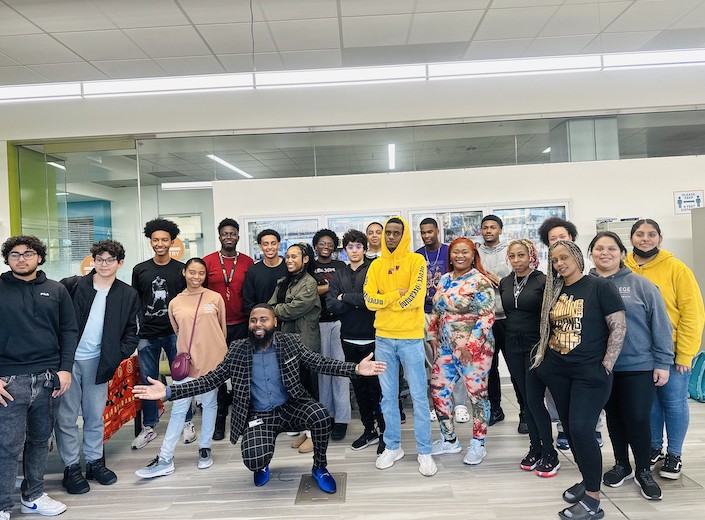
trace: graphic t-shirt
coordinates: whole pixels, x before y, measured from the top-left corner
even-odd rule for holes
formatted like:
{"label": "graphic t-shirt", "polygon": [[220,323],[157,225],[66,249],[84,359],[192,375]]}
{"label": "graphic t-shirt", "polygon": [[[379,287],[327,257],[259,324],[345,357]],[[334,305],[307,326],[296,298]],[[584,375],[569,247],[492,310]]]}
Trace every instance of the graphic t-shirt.
{"label": "graphic t-shirt", "polygon": [[133,267],[132,279],[132,286],[137,290],[140,300],[140,307],[139,320],[140,324],[139,333],[140,338],[147,339],[174,334],[168,315],[168,306],[170,301],[187,287],[182,272],[186,264],[179,261],[172,259],[165,265],[157,265],[152,258]]}
{"label": "graphic t-shirt", "polygon": [[579,281],[563,288],[558,300],[551,309],[550,314],[551,335],[549,339],[547,356],[555,363],[588,364],[601,361],[605,354],[609,332],[605,317],[615,312],[625,310],[624,305],[617,289],[612,282],[606,279],[588,276],[583,276]]}
{"label": "graphic t-shirt", "polygon": [[[314,264],[314,268],[313,275],[319,285],[329,284],[332,279],[335,272],[346,267],[345,263],[339,260],[332,260],[328,263],[320,263],[316,260]],[[321,309],[320,322],[327,322],[336,321],[338,318],[329,312],[326,307],[326,295],[320,295],[321,305]]]}
{"label": "graphic t-shirt", "polygon": [[427,268],[427,286],[426,297],[424,303],[424,311],[427,315],[432,312],[433,304],[433,298],[436,292],[437,286],[442,276],[448,272],[448,244],[441,244],[441,247],[436,251],[428,251],[425,246],[418,249],[416,253],[420,254],[425,257]]}

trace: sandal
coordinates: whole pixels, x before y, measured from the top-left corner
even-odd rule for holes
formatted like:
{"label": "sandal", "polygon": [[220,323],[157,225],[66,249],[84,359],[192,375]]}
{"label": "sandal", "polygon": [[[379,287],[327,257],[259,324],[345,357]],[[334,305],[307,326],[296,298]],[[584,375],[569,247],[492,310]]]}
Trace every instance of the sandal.
{"label": "sandal", "polygon": [[575,484],[563,492],[563,500],[571,504],[575,504],[584,498],[586,491],[585,485],[581,482]]}
{"label": "sandal", "polygon": [[600,509],[596,511],[592,510],[585,502],[580,501],[558,513],[559,517],[564,520],[595,520],[602,519],[605,515],[604,510]]}

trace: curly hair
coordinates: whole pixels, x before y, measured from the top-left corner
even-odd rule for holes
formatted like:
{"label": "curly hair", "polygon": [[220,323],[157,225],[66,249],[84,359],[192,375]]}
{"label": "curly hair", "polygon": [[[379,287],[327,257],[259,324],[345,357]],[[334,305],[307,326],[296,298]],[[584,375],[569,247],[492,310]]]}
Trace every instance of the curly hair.
{"label": "curly hair", "polygon": [[557,227],[564,227],[567,231],[573,241],[577,240],[578,234],[576,226],[571,222],[559,217],[550,217],[544,221],[538,229],[538,233],[541,241],[544,245],[549,246],[549,242],[548,235],[551,230]]}
{"label": "curly hair", "polygon": [[169,233],[172,240],[173,240],[179,235],[180,231],[178,225],[172,221],[166,219],[158,218],[145,223],[144,232],[145,237],[150,238],[155,231],[165,231]]}
{"label": "curly hair", "polygon": [[239,232],[240,228],[238,222],[235,220],[231,218],[225,218],[219,223],[218,228],[219,235],[223,227],[229,226],[233,227]]}
{"label": "curly hair", "polygon": [[329,229],[323,228],[316,232],[313,238],[312,243],[315,247],[319,241],[322,237],[327,236],[331,238],[334,244],[334,248],[337,249],[339,246],[340,241],[337,235],[334,231]]}
{"label": "curly hair", "polygon": [[[552,265],[547,269],[546,278],[546,283],[544,291],[540,319],[540,339],[535,348],[531,368],[536,368],[543,361],[550,337],[550,311],[557,301],[564,286],[564,279],[554,270]],[[565,247],[576,262],[576,263],[581,274],[584,270],[584,261],[582,253],[580,249],[574,242],[562,240],[554,243],[549,249],[549,262],[553,251],[558,247]]]}
{"label": "curly hair", "polygon": [[509,242],[507,248],[507,257],[508,259],[509,250],[512,246],[517,245],[524,247],[527,251],[529,258],[529,267],[534,270],[538,269],[539,261],[538,252],[535,245],[533,241],[529,239],[517,239]]}
{"label": "curly hair", "polygon": [[257,236],[257,243],[261,245],[262,238],[269,235],[274,236],[277,240],[277,242],[281,242],[281,237],[279,233],[275,230],[273,229],[265,229],[261,231],[260,231]]}
{"label": "curly hair", "polygon": [[119,262],[125,259],[125,251],[123,245],[119,242],[109,239],[105,239],[93,244],[90,251],[91,254],[94,259],[99,255],[107,251],[113,258],[114,256]]}
{"label": "curly hair", "polygon": [[20,245],[24,245],[29,249],[34,250],[41,259],[38,263],[38,265],[44,264],[46,257],[46,246],[40,239],[32,235],[21,235],[19,236],[14,236],[7,239],[2,245],[2,255],[6,264],[8,264],[9,255],[13,248]]}
{"label": "curly hair", "polygon": [[364,250],[367,250],[368,244],[366,235],[360,231],[355,229],[351,229],[344,233],[343,238],[343,247],[345,248],[350,243],[358,243],[362,244]]}

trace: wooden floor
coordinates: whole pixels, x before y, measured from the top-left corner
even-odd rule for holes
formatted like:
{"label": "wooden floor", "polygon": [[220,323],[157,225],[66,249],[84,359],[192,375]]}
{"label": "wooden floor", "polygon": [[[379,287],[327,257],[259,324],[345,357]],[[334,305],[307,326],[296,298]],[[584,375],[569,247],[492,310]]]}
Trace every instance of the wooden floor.
{"label": "wooden floor", "polygon": [[[158,426],[159,437],[140,451],[131,451],[132,427],[126,425],[106,446],[107,465],[117,473],[119,480],[115,485],[104,487],[94,482],[89,493],[77,496],[66,494],[61,485],[63,466],[56,452],[51,452],[45,490],[54,498],[64,501],[69,507],[61,520],[162,519],[172,520],[241,518],[258,519],[466,519],[556,519],[558,511],[567,505],[561,499],[562,491],[581,479],[571,455],[561,452],[561,469],[555,478],[543,479],[519,469],[518,464],[528,448],[528,437],[517,433],[517,408],[509,388],[505,384],[503,405],[507,419],[490,428],[487,439],[487,458],[478,466],[463,465],[462,454],[435,457],[439,470],[433,478],[424,477],[418,473],[411,412],[403,430],[403,444],[406,456],[389,469],[380,471],[373,467],[376,455],[374,447],[355,452],[348,446],[361,432],[361,424],[355,418],[344,441],[331,442],[328,452],[329,468],[332,473],[347,473],[346,500],[342,503],[294,505],[301,476],[310,472],[312,458],[289,448],[290,437],[280,435],[272,465],[272,480],[261,489],[253,486],[251,473],[242,464],[239,448],[226,441],[213,442],[214,465],[206,470],[197,470],[197,444],[179,445],[175,457],[176,471],[172,475],[151,480],[141,480],[133,472],[156,456],[166,425],[165,419]],[[684,476],[676,483],[655,477],[665,493],[661,502],[647,502],[631,480],[620,488],[603,488],[602,506],[610,519],[653,520],[694,520],[705,518],[705,404],[690,401],[691,423],[684,449]],[[603,451],[605,469],[613,464],[612,451],[605,431],[605,445]],[[466,445],[471,434],[470,424],[458,425],[461,440]],[[24,518],[16,506],[12,518]],[[433,422],[434,438],[438,437],[438,424]]]}

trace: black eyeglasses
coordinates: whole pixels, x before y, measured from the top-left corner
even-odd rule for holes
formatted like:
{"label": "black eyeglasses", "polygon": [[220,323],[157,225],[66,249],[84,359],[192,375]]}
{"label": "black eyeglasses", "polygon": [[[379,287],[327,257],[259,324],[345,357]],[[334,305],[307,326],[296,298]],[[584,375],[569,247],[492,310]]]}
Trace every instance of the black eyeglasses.
{"label": "black eyeglasses", "polygon": [[114,264],[117,260],[115,257],[110,257],[104,258],[100,257],[96,257],[95,259],[94,257],[94,264],[97,265],[101,265],[106,264],[104,265],[110,266]]}
{"label": "black eyeglasses", "polygon": [[16,261],[17,260],[21,257],[27,260],[33,259],[37,254],[35,251],[31,250],[27,250],[22,253],[16,252],[10,252],[8,256],[10,260],[11,259]]}

